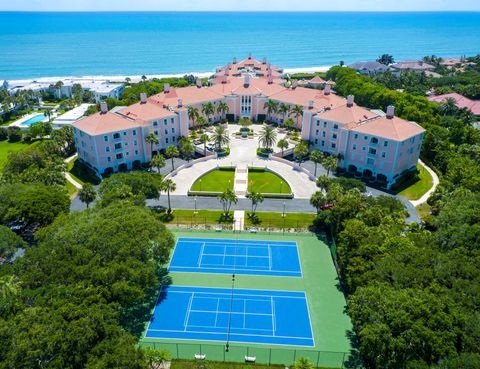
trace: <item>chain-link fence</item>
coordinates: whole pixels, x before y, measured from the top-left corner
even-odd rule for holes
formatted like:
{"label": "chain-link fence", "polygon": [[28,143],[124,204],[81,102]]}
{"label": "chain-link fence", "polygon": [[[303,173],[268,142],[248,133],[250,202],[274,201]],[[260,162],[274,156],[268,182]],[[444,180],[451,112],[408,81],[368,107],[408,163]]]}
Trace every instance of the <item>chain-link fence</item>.
{"label": "chain-link fence", "polygon": [[196,355],[205,355],[206,360],[226,362],[246,362],[246,357],[255,358],[255,363],[268,365],[275,364],[290,366],[299,358],[306,358],[317,367],[332,368],[344,368],[349,355],[347,352],[337,352],[310,350],[274,348],[252,347],[230,345],[227,352],[224,345],[216,344],[171,343],[161,342],[147,342],[143,341],[139,344],[143,347],[149,347],[157,349],[164,349],[170,352],[173,359],[179,359],[194,360]]}

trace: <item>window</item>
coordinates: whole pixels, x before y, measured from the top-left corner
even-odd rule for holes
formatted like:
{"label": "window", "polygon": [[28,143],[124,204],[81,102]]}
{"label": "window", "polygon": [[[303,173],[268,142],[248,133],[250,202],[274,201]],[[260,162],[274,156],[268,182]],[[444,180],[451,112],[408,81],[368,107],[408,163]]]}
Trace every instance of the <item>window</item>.
{"label": "window", "polygon": [[415,141],[415,137],[412,137],[410,140],[411,143],[414,143]]}
{"label": "window", "polygon": [[353,144],[352,149],[354,150],[358,149],[357,148],[356,144]]}
{"label": "window", "polygon": [[338,129],[338,124],[334,124],[334,125],[333,129],[336,130]]}
{"label": "window", "polygon": [[337,134],[335,133],[333,134],[332,135],[332,139],[337,139]]}
{"label": "window", "polygon": [[167,144],[169,143],[169,139],[167,137],[165,140],[166,145]]}
{"label": "window", "polygon": [[409,148],[408,152],[411,154],[413,153],[413,148]]}
{"label": "window", "polygon": [[374,159],[370,158],[367,159],[367,164],[370,165],[374,165]]}
{"label": "window", "polygon": [[176,137],[174,137],[176,136],[172,137],[172,142],[175,142],[176,141]]}
{"label": "window", "polygon": [[164,119],[164,125],[167,125],[167,119]]}
{"label": "window", "polygon": [[327,122],[323,122],[323,127],[326,128],[327,126]]}
{"label": "window", "polygon": [[358,134],[355,134],[354,137],[354,139],[358,139]]}
{"label": "window", "polygon": [[123,158],[123,154],[122,153],[118,153],[117,155],[116,153],[116,159],[122,159]]}
{"label": "window", "polygon": [[123,133],[123,136],[127,136],[127,132],[125,130]]}
{"label": "window", "polygon": [[137,140],[134,140],[134,146],[138,146],[138,144]]}
{"label": "window", "polygon": [[319,131],[319,130],[316,130],[316,134],[318,137]]}
{"label": "window", "polygon": [[107,158],[107,162],[111,162],[111,158],[109,155]]}
{"label": "window", "polygon": [[332,143],[331,146],[332,148],[336,148],[336,143]]}
{"label": "window", "polygon": [[417,147],[418,152],[419,151],[421,147],[420,143]]}
{"label": "window", "polygon": [[127,150],[126,155],[126,156],[130,156],[128,155],[130,154]]}
{"label": "window", "polygon": [[108,145],[105,149],[105,150],[107,153],[110,152],[110,148]]}
{"label": "window", "polygon": [[154,134],[157,135],[159,134],[157,129],[156,131],[155,129]]}
{"label": "window", "polygon": [[166,129],[164,130],[165,134],[168,134],[168,129]]}
{"label": "window", "polygon": [[175,129],[173,126],[171,129],[172,133],[175,133]]}
{"label": "window", "polygon": [[104,142],[108,142],[108,136],[105,135],[103,138],[104,138]]}
{"label": "window", "polygon": [[371,143],[373,144],[377,144],[378,143],[378,139],[376,137],[372,137],[371,139]]}
{"label": "window", "polygon": [[174,118],[171,118],[171,123],[174,124]]}
{"label": "window", "polygon": [[133,136],[136,136],[136,130],[133,130],[132,133]]}
{"label": "window", "polygon": [[386,158],[386,152],[382,152],[382,158]]}
{"label": "window", "polygon": [[364,146],[362,146],[362,151],[366,151],[366,147]]}
{"label": "window", "polygon": [[315,143],[317,146],[318,142],[318,139],[315,139]]}
{"label": "window", "polygon": [[318,120],[317,122],[317,127],[321,126],[320,125],[320,122]]}
{"label": "window", "polygon": [[388,147],[389,143],[389,141],[384,141],[384,145],[382,146],[387,147]]}
{"label": "window", "polygon": [[137,150],[135,150],[135,155],[138,155],[139,153],[139,151]]}
{"label": "window", "polygon": [[324,130],[322,133],[322,137],[326,137],[326,133]]}
{"label": "window", "polygon": [[369,152],[368,153],[372,155],[376,155],[376,149],[373,148],[369,148]]}
{"label": "window", "polygon": [[118,133],[114,133],[113,135],[113,139],[119,139],[120,138],[120,134]]}
{"label": "window", "polygon": [[120,143],[116,143],[115,146],[115,150],[117,150],[122,148],[122,144]]}
{"label": "window", "polygon": [[368,140],[368,136],[364,136],[364,140]]}
{"label": "window", "polygon": [[321,142],[321,146],[324,147],[325,146],[325,142],[323,139]]}
{"label": "window", "polygon": [[86,145],[84,141],[80,142],[82,143],[82,146],[83,148],[87,146]]}
{"label": "window", "polygon": [[158,126],[158,122],[156,120],[154,123],[153,121],[153,126],[156,127]]}

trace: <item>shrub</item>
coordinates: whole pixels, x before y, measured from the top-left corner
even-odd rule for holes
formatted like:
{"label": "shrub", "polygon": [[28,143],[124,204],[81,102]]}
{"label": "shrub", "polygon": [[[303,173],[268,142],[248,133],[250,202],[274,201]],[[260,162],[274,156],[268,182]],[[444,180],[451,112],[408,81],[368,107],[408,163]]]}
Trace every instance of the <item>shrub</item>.
{"label": "shrub", "polygon": [[3,128],[0,127],[0,141],[3,141],[7,139],[8,138],[8,134],[7,129]]}
{"label": "shrub", "polygon": [[20,128],[18,127],[9,127],[7,131],[8,131],[8,141],[11,142],[17,142],[21,140],[22,138],[22,133]]}

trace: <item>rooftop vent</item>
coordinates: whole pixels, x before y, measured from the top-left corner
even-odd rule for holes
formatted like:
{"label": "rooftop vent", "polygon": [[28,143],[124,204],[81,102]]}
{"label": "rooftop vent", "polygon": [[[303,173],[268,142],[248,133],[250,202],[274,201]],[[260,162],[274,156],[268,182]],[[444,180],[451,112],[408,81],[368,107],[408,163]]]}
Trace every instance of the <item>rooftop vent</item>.
{"label": "rooftop vent", "polygon": [[145,93],[140,93],[140,100],[141,104],[145,104],[147,101],[147,94]]}
{"label": "rooftop vent", "polygon": [[170,85],[169,83],[165,83],[164,86],[164,93],[169,93],[170,91]]}
{"label": "rooftop vent", "polygon": [[352,107],[354,103],[354,97],[353,95],[349,95],[347,98],[347,107]]}
{"label": "rooftop vent", "polygon": [[324,90],[324,95],[329,95],[331,92],[331,86],[328,84],[326,84]]}
{"label": "rooftop vent", "polygon": [[273,76],[269,75],[271,76],[268,76],[268,84],[273,84]]}
{"label": "rooftop vent", "polygon": [[182,99],[178,99],[178,106],[179,108],[183,107],[183,100]]}
{"label": "rooftop vent", "polygon": [[267,62],[266,58],[264,57],[262,61],[262,64],[266,64]]}
{"label": "rooftop vent", "polygon": [[296,89],[298,85],[298,81],[297,80],[293,80],[292,83],[291,87],[293,88],[291,89]]}
{"label": "rooftop vent", "polygon": [[221,83],[224,84],[228,83],[227,82],[227,75],[226,75],[224,76],[223,77]]}
{"label": "rooftop vent", "polygon": [[196,82],[196,84],[197,88],[201,88],[202,86],[202,81],[201,79],[197,79]]}
{"label": "rooftop vent", "polygon": [[308,109],[311,110],[314,108],[314,102],[315,101],[311,100],[309,101],[308,102]]}
{"label": "rooftop vent", "polygon": [[108,111],[108,106],[106,102],[101,102],[100,107],[101,114],[106,114]]}
{"label": "rooftop vent", "polygon": [[394,116],[395,111],[395,107],[391,105],[387,107],[386,117],[389,119],[392,119]]}
{"label": "rooftop vent", "polygon": [[252,58],[252,53],[249,53],[248,58],[250,61]]}
{"label": "rooftop vent", "polygon": [[233,59],[233,64],[237,64],[237,59],[235,56]]}

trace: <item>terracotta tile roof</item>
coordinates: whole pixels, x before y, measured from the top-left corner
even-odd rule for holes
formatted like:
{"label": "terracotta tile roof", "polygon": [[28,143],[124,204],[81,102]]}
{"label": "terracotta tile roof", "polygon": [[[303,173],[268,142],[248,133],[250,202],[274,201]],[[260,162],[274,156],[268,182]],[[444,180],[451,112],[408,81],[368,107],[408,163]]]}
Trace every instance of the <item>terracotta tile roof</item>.
{"label": "terracotta tile roof", "polygon": [[390,67],[394,69],[401,70],[418,70],[416,71],[434,70],[436,66],[429,64],[422,61],[411,60],[409,61],[402,61],[391,65]]}
{"label": "terracotta tile roof", "polygon": [[178,100],[181,99],[184,105],[188,105],[201,103],[214,100],[218,100],[224,97],[210,88],[205,87],[199,88],[196,86],[188,86],[190,87],[176,88],[172,89],[167,93],[162,92],[149,98],[150,100],[163,106],[169,106],[174,107],[178,106]]}
{"label": "terracotta tile roof", "polygon": [[177,115],[172,111],[164,108],[163,104],[159,104],[159,103],[152,99],[147,99],[147,102],[143,104],[141,103],[137,103],[120,110],[116,113],[124,115],[130,118],[137,119],[141,119],[147,121],[153,120],[159,118],[163,118],[172,116]]}
{"label": "terracotta tile roof", "polygon": [[296,104],[304,106],[308,106],[309,101],[314,101],[314,108],[319,111],[324,109],[327,107],[333,109],[339,106],[347,104],[345,99],[332,93],[325,95],[323,91],[300,87],[295,88],[297,89],[285,88],[280,92],[272,94],[269,98],[292,104]]}
{"label": "terracotta tile roof", "polygon": [[448,94],[427,97],[429,101],[440,103],[444,102],[448,98],[453,98],[456,102],[456,106],[461,109],[465,108],[470,111],[475,115],[480,115],[480,101],[472,100],[464,96],[457,93],[452,93]]}
{"label": "terracotta tile roof", "polygon": [[321,84],[326,83],[326,81],[320,77],[318,76],[316,76],[314,77],[308,81],[311,84]]}
{"label": "terracotta tile roof", "polygon": [[358,124],[366,121],[373,118],[378,117],[378,114],[354,104],[350,107],[345,105],[317,114],[317,117],[323,119],[332,121],[337,122],[350,128],[354,127]]}
{"label": "terracotta tile roof", "polygon": [[399,141],[403,141],[409,138],[425,132],[425,131],[422,127],[415,123],[407,121],[397,117],[390,119],[385,116],[369,120],[350,129],[354,132],[363,133]]}
{"label": "terracotta tile roof", "polygon": [[136,120],[113,113],[108,112],[106,113],[98,113],[84,118],[74,123],[73,126],[92,136],[104,134],[127,129],[140,128],[138,127],[149,126],[147,122],[140,120]]}

